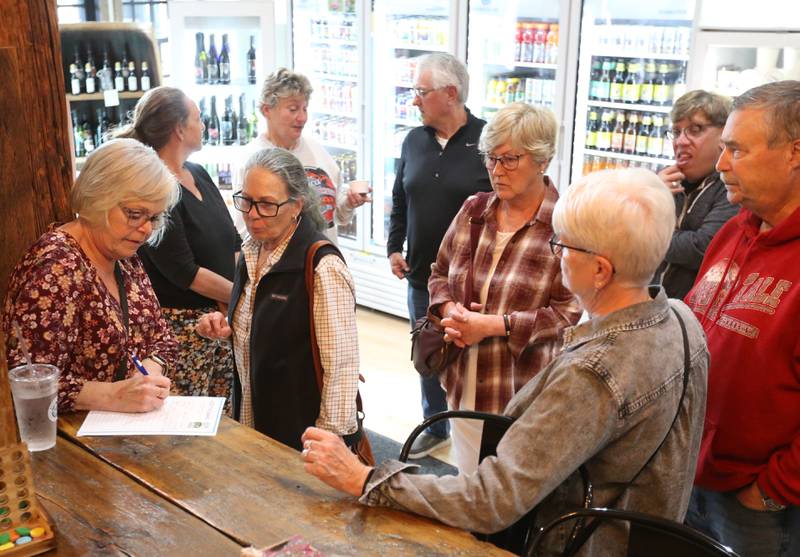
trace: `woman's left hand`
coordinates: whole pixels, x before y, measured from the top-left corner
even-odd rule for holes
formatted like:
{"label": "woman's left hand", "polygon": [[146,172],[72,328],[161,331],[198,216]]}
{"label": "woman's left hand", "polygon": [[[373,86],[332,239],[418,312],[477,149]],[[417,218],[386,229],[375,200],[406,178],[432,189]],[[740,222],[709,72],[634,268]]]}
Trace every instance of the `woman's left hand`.
{"label": "woman's left hand", "polygon": [[482,314],[483,305],[475,303],[471,303],[471,311],[466,309],[461,303],[457,303],[447,316],[440,321],[445,333],[445,340],[454,342],[460,348],[476,344],[488,337],[504,334],[504,325],[502,316]]}
{"label": "woman's left hand", "polygon": [[303,445],[302,457],[304,462],[304,469],[335,489],[357,497],[361,495],[364,483],[371,468],[361,463],[357,456],[351,452],[338,435],[315,427],[308,427],[301,438]]}

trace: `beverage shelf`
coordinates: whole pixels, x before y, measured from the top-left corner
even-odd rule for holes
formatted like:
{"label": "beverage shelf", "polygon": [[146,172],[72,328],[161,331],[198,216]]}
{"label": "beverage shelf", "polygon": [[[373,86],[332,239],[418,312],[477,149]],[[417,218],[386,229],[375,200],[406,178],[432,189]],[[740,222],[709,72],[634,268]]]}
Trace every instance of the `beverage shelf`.
{"label": "beverage shelf", "polygon": [[352,112],[330,109],[322,107],[316,107],[316,106],[309,110],[315,114],[319,114],[337,116],[343,117],[355,120],[359,117]]}
{"label": "beverage shelf", "polygon": [[[104,100],[104,95],[102,91],[98,93],[74,95],[68,93],[66,97],[69,102],[84,101],[100,101]],[[145,93],[142,91],[124,91],[119,93],[119,99],[138,99]]]}
{"label": "beverage shelf", "polygon": [[395,87],[410,89],[414,89],[414,85],[413,83],[403,82],[397,82],[396,84],[395,82]]}
{"label": "beverage shelf", "polygon": [[356,47],[358,43],[356,40],[341,39],[331,38],[326,38],[314,36],[309,39],[312,44],[326,44],[332,46],[351,46]]}
{"label": "beverage shelf", "polygon": [[660,105],[655,105],[636,103],[612,102],[606,101],[588,100],[587,102],[588,106],[591,106],[621,111],[633,110],[647,112],[654,112],[667,114],[671,111],[672,107],[671,105],[664,106]]}
{"label": "beverage shelf", "polygon": [[334,141],[330,141],[322,139],[319,135],[314,135],[314,137],[320,141],[323,145],[327,147],[355,152],[357,151],[357,146],[353,145],[342,144]]}
{"label": "beverage shelf", "polygon": [[393,49],[398,50],[413,50],[435,52],[446,52],[450,49],[445,45],[430,45],[398,42],[393,44]]}
{"label": "beverage shelf", "polygon": [[[513,66],[517,68],[545,69],[548,70],[557,70],[558,66],[557,64],[544,63],[528,62],[518,61],[514,61]],[[506,63],[502,65],[507,65]]]}
{"label": "beverage shelf", "polygon": [[217,83],[213,84],[205,83],[192,83],[186,84],[185,88],[201,89],[204,91],[209,91],[205,94],[211,94],[216,90],[221,90],[224,88],[253,88],[258,87],[258,83],[249,83],[247,77],[242,77],[238,78],[232,79],[229,83]]}
{"label": "beverage shelf", "polygon": [[415,120],[398,118],[394,118],[391,122],[395,125],[399,125],[415,127],[422,125],[422,122],[419,120]]}
{"label": "beverage shelf", "polygon": [[618,50],[598,48],[592,52],[592,57],[597,58],[605,57],[606,58],[644,59],[650,59],[664,61],[688,61],[691,57],[687,54],[663,54],[644,51]]}
{"label": "beverage shelf", "polygon": [[646,163],[653,163],[666,166],[674,163],[674,160],[669,158],[636,155],[592,149],[584,149],[584,155],[594,156],[598,156],[606,158],[611,158]]}
{"label": "beverage shelf", "polygon": [[356,83],[358,82],[358,78],[354,76],[349,76],[319,72],[313,72],[313,74],[316,78],[324,80],[339,81]]}

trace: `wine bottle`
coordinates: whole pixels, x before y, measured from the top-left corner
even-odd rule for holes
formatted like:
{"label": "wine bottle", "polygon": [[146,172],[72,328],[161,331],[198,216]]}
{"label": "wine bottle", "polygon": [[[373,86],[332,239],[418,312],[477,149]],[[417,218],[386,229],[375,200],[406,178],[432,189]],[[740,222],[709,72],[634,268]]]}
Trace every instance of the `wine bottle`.
{"label": "wine bottle", "polygon": [[77,69],[75,64],[71,63],[69,67],[70,74],[71,80],[70,79],[71,87],[71,95],[79,95],[81,92],[81,84],[77,74]]}
{"label": "wine bottle", "polygon": [[208,145],[219,145],[220,133],[220,122],[217,114],[216,105],[216,96],[211,96],[211,113],[207,129],[208,131]]}
{"label": "wine bottle", "polygon": [[99,146],[106,141],[106,136],[110,128],[110,124],[107,113],[104,108],[97,108],[96,111],[97,126],[96,130],[95,139],[96,146]]}
{"label": "wine bottle", "polygon": [[248,120],[248,127],[250,138],[253,139],[257,138],[258,134],[258,119],[256,109],[256,103],[254,99],[252,102],[252,112],[250,117]]}
{"label": "wine bottle", "polygon": [[151,87],[151,82],[149,73],[149,69],[147,61],[142,61],[141,66],[141,80],[140,78],[141,85],[141,91],[148,91]]}
{"label": "wine bottle", "polygon": [[76,44],[74,48],[74,63],[76,67],[76,76],[81,83],[85,79],[84,72],[84,66],[80,58],[79,50],[79,46]]}
{"label": "wine bottle", "polygon": [[87,61],[84,67],[85,83],[85,93],[90,94],[97,92],[97,78],[96,76],[97,72],[92,52],[91,46],[88,46],[87,53]]}
{"label": "wine bottle", "polygon": [[72,110],[72,127],[75,156],[79,158],[85,156],[82,131],[80,125],[78,118],[77,110]]}
{"label": "wine bottle", "polygon": [[125,91],[125,81],[122,73],[122,69],[121,62],[117,61],[114,67],[114,81],[115,89],[119,92]]}
{"label": "wine bottle", "polygon": [[201,120],[203,124],[202,142],[204,145],[208,143],[208,139],[209,137],[208,133],[209,119],[208,115],[206,111],[206,98],[202,97],[198,104],[199,107]]}
{"label": "wine bottle", "polygon": [[249,138],[247,117],[245,114],[245,95],[243,92],[239,98],[239,115],[237,127],[237,139],[239,145],[244,145],[249,142]]}
{"label": "wine bottle", "polygon": [[208,57],[205,51],[204,33],[200,32],[196,32],[196,45],[195,68],[195,82],[198,84],[203,84],[208,82]]}
{"label": "wine bottle", "polygon": [[215,43],[215,37],[213,33],[210,36],[210,45],[208,53],[208,84],[216,84],[219,80],[219,59]]}
{"label": "wine bottle", "polygon": [[121,64],[122,68],[122,74],[123,80],[127,83],[128,78],[129,74],[128,55],[127,50],[127,43],[125,43],[123,49],[123,56]]}
{"label": "wine bottle", "polygon": [[232,106],[231,108],[232,100],[232,96],[228,96],[225,100],[225,107],[221,124],[221,129],[222,143],[225,145],[233,145],[232,130],[232,122],[231,118]]}
{"label": "wine bottle", "polygon": [[138,91],[138,82],[136,74],[135,63],[134,61],[130,61],[128,67],[128,76],[127,81],[128,87],[128,91]]}
{"label": "wine bottle", "polygon": [[[247,53],[248,79],[249,84],[256,84],[256,61],[255,40],[255,36],[251,34],[250,39],[250,47]],[[242,116],[245,112],[241,112]]]}
{"label": "wine bottle", "polygon": [[110,64],[107,45],[106,47],[104,47],[102,67],[98,74],[100,85],[100,90],[109,90],[114,88],[114,82]]}
{"label": "wine bottle", "polygon": [[230,67],[230,59],[228,38],[228,34],[223,34],[222,39],[223,43],[220,55],[219,69],[220,75],[220,83],[225,84],[229,84],[231,80]]}

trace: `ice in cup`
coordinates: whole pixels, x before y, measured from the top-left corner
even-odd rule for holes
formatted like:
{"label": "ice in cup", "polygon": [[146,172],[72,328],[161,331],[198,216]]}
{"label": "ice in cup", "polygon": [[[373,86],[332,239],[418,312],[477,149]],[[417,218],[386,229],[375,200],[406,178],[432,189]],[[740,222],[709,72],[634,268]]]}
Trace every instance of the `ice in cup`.
{"label": "ice in cup", "polygon": [[9,379],[22,441],[26,443],[30,452],[45,450],[54,447],[56,440],[57,405],[58,383],[60,372],[56,366],[45,364],[32,364],[31,366],[22,365],[9,370]]}
{"label": "ice in cup", "polygon": [[370,189],[370,182],[367,180],[356,180],[349,182],[350,192],[358,193],[365,197],[369,193]]}

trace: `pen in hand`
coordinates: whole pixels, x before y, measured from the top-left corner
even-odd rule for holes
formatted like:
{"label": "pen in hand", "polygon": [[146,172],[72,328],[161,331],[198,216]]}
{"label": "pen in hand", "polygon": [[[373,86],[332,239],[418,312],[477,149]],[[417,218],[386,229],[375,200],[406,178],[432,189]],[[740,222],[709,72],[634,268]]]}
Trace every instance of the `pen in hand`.
{"label": "pen in hand", "polygon": [[147,376],[149,375],[148,371],[145,368],[139,359],[133,354],[129,354],[131,360],[138,371],[144,375]]}

